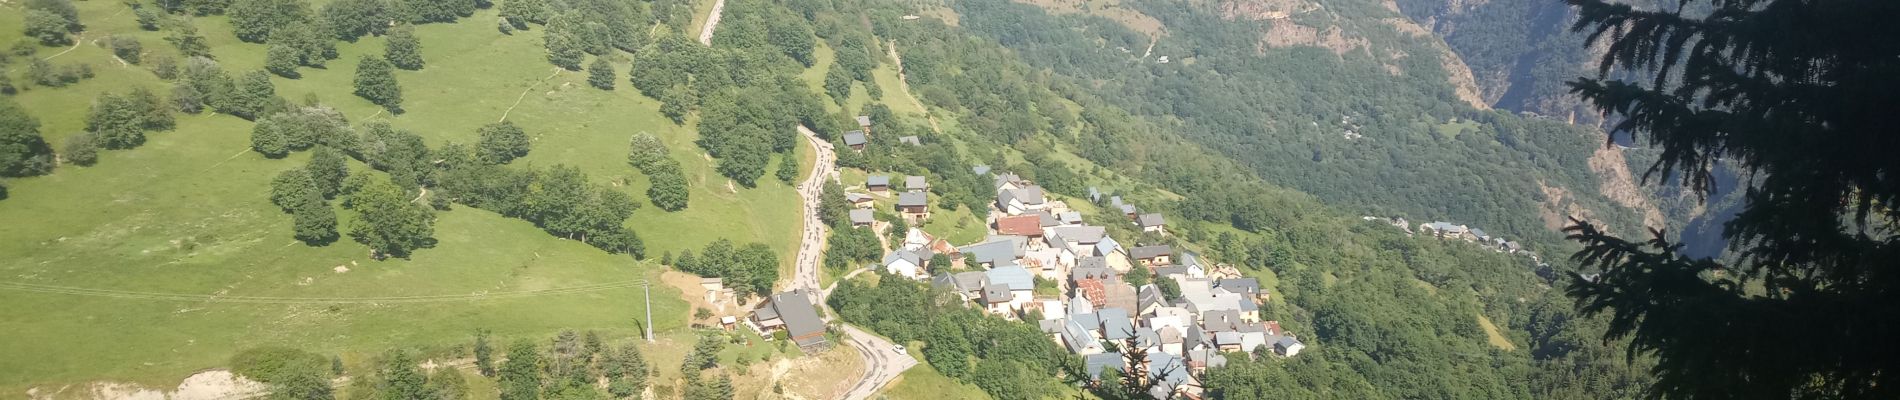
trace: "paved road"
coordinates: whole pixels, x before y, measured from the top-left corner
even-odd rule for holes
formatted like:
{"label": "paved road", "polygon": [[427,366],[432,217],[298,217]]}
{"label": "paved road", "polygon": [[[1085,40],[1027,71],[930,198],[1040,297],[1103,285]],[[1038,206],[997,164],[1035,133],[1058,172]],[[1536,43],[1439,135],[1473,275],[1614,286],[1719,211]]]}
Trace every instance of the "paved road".
{"label": "paved road", "polygon": [[[818,138],[814,132],[803,126],[796,128],[816,149],[816,165],[810,175],[796,188],[803,202],[803,227],[801,231],[801,245],[795,260],[795,272],[790,289],[809,289],[818,296],[814,302],[829,310],[824,300],[830,293],[832,288],[820,288],[818,274],[826,238],[826,226],[818,219],[818,207],[826,179],[836,179],[836,163],[835,153],[830,143]],[[896,351],[893,343],[883,338],[847,324],[840,324],[849,345],[857,349],[864,360],[865,373],[843,397],[848,400],[869,399],[907,369],[916,365],[917,361],[906,353]]]}
{"label": "paved road", "polygon": [[723,0],[717,0],[714,5],[712,10],[703,26],[699,36],[699,42],[710,47],[710,42],[713,36],[716,26],[720,22],[725,1]]}

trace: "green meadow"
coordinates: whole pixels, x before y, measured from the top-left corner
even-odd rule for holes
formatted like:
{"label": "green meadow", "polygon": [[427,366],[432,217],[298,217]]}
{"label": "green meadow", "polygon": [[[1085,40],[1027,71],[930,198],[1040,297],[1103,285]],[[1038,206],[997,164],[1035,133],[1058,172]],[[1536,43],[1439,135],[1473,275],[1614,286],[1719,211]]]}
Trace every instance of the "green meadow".
{"label": "green meadow", "polygon": [[[11,197],[0,201],[0,282],[114,291],[114,297],[56,294],[0,287],[0,322],[7,334],[0,350],[0,394],[108,379],[167,389],[195,371],[222,366],[232,353],[254,346],[280,345],[339,355],[353,364],[391,347],[444,348],[468,343],[477,329],[491,329],[499,340],[544,339],[565,328],[597,330],[610,339],[638,336],[643,312],[637,284],[577,293],[525,295],[521,292],[636,281],[657,276],[658,263],[609,254],[576,241],[560,240],[523,221],[460,205],[436,215],[436,245],[405,260],[374,261],[364,247],[346,238],[326,247],[311,247],[291,239],[291,218],[268,202],[268,182],[280,171],[301,166],[307,153],[272,161],[249,150],[251,122],[209,113],[179,116],[176,130],[150,133],[146,144],[136,149],[104,151],[95,167],[64,165],[51,175],[6,180]],[[690,208],[670,214],[646,203],[627,223],[644,239],[650,257],[704,245],[718,238],[765,243],[778,250],[787,275],[796,246],[799,202],[792,188],[767,177],[755,188],[731,188],[695,144],[693,121],[677,126],[657,112],[658,103],[626,86],[628,58],[623,52],[608,56],[622,76],[616,91],[587,87],[584,72],[558,70],[545,60],[539,29],[503,35],[494,28],[495,11],[487,9],[457,23],[418,26],[426,68],[399,72],[406,113],[394,116],[350,93],[357,58],[382,55],[380,37],[338,44],[340,56],[324,69],[304,68],[300,79],[275,78],[278,95],[297,103],[312,97],[343,112],[354,123],[379,119],[424,136],[431,146],[475,142],[477,128],[506,116],[533,136],[533,151],[515,167],[570,165],[645,202],[646,178],[625,163],[629,136],[647,131],[663,139],[683,166],[691,187]],[[98,76],[64,88],[31,88],[14,97],[43,123],[42,132],[55,147],[83,129],[87,105],[100,94],[145,87],[164,94],[170,86],[141,66],[124,66],[93,40],[125,34],[141,39],[147,56],[173,53],[162,32],[139,31],[129,8],[119,1],[77,2],[87,27],[80,45],[50,61],[91,63]],[[233,75],[261,68],[264,45],[238,42],[222,16],[194,19],[223,67]],[[664,332],[685,331],[686,306],[675,289],[656,284],[653,295],[654,328]],[[267,304],[218,301],[211,296],[353,299],[425,296],[462,296],[434,302],[289,301]],[[0,12],[0,44],[18,41],[22,25],[16,4]],[[47,58],[68,49],[42,47],[36,57]],[[340,227],[348,227],[352,212],[340,212]],[[807,147],[798,152],[808,168],[812,152]],[[354,163],[356,173],[376,173]]]}

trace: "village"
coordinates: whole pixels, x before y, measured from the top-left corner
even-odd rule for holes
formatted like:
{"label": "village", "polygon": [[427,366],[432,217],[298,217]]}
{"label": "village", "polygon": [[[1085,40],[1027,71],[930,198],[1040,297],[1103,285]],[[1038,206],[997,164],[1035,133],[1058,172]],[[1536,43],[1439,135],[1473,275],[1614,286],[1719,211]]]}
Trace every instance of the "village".
{"label": "village", "polygon": [[[1225,365],[1229,356],[1242,353],[1249,357],[1294,357],[1307,347],[1295,333],[1283,330],[1279,322],[1261,318],[1261,304],[1271,297],[1256,278],[1242,276],[1238,269],[1165,244],[1140,243],[1138,238],[1111,238],[1109,227],[1085,223],[1083,211],[1069,201],[1085,201],[1113,218],[1095,220],[1125,223],[1142,237],[1170,237],[1167,219],[1161,213],[1147,212],[1118,196],[1090,186],[1087,199],[1063,199],[1017,174],[976,165],[971,172],[993,181],[994,197],[989,203],[983,238],[973,243],[955,243],[920,230],[932,217],[932,198],[927,177],[867,174],[846,192],[850,228],[880,232],[892,226],[879,218],[902,219],[905,227],[901,240],[892,240],[880,262],[864,266],[860,272],[879,271],[887,276],[923,281],[997,317],[1036,325],[1056,344],[1081,358],[1091,380],[1099,380],[1108,368],[1145,375],[1156,384],[1150,394],[1159,399],[1176,394],[1198,395],[1200,371]],[[719,322],[728,328],[743,326],[773,340],[788,340],[806,349],[828,346],[826,317],[819,309],[822,294],[799,288],[767,296],[744,319],[725,317]],[[843,147],[861,152],[871,127],[868,117],[857,118],[862,129],[842,134]],[[731,295],[715,277],[703,280],[710,303]],[[917,137],[902,137],[900,144],[917,145]],[[933,260],[950,260],[950,266],[933,265]]]}

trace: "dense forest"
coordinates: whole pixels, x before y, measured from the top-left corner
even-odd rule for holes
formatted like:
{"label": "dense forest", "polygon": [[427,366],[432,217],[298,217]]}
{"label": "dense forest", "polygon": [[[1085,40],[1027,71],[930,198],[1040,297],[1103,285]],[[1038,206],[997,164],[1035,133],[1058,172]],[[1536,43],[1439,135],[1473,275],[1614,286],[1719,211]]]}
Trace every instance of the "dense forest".
{"label": "dense forest", "polygon": [[[1600,178],[1591,173],[1588,156],[1603,141],[1586,129],[1557,121],[1473,108],[1457,99],[1427,37],[1403,35],[1384,25],[1365,25],[1353,30],[1371,39],[1366,47],[1337,53],[1317,47],[1260,48],[1259,38],[1272,24],[1293,23],[1303,19],[1260,21],[1227,18],[1212,9],[1171,2],[1132,2],[1129,6],[1163,21],[1171,30],[1156,45],[1156,54],[1170,54],[1182,62],[1160,63],[1115,50],[1118,44],[1138,35],[1111,20],[1094,16],[1045,14],[1035,7],[1002,0],[957,1],[956,8],[967,20],[961,27],[1017,51],[1026,63],[1053,71],[1052,85],[1094,95],[1151,123],[1160,131],[1184,137],[1235,159],[1269,182],[1308,192],[1327,202],[1381,216],[1396,215],[1415,221],[1448,220],[1523,239],[1552,254],[1569,248],[1539,214],[1540,207],[1578,205],[1609,226],[1630,231],[1641,226],[1636,214],[1595,193]],[[1118,142],[1086,129],[1073,137],[1082,155],[1105,165],[1135,170],[1137,161],[1110,151],[1089,151],[1088,142]],[[1372,21],[1396,14],[1368,3],[1338,2],[1328,14]],[[1071,25],[1074,29],[1031,29]],[[1387,53],[1408,54],[1403,57],[1374,56]],[[930,69],[918,67],[915,74],[926,75]],[[1354,20],[1328,22],[1353,26]]]}

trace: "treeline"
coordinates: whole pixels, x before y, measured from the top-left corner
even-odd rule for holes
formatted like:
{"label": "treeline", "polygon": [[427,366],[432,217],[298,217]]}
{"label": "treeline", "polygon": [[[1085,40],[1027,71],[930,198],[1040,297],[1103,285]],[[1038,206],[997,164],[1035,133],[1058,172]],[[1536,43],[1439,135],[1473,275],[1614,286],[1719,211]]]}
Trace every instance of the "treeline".
{"label": "treeline", "polygon": [[[472,346],[457,346],[445,354],[434,355],[447,358],[474,357],[473,372],[494,379],[502,400],[635,398],[645,390],[657,373],[636,344],[628,343],[615,347],[606,343],[592,330],[583,335],[566,329],[544,346],[525,339],[513,342],[504,349],[493,348],[486,331],[478,332]],[[267,385],[270,398],[296,400],[333,400],[339,397],[331,383],[334,378],[348,377],[348,399],[462,399],[492,396],[495,392],[479,393],[472,388],[464,371],[453,363],[442,364],[427,372],[420,365],[428,356],[409,349],[390,349],[374,357],[354,371],[347,369],[342,359],[286,347],[263,347],[241,351],[229,361],[232,372]],[[700,399],[731,399],[729,390],[725,397],[696,397]],[[503,351],[506,357],[498,361],[497,351]],[[720,343],[713,341],[714,352]],[[605,381],[604,390],[597,384]]]}
{"label": "treeline", "polygon": [[697,256],[690,250],[684,250],[676,257],[670,259],[671,265],[681,271],[705,277],[721,277],[726,287],[732,288],[739,299],[753,295],[768,296],[779,277],[779,262],[776,252],[763,243],[750,243],[739,247],[729,239],[721,238],[705,246]]}
{"label": "treeline", "polygon": [[1057,396],[1056,387],[1077,377],[1063,375],[1075,370],[1079,361],[1053,342],[1034,325],[992,317],[977,309],[968,308],[952,294],[930,288],[928,284],[883,274],[874,286],[855,280],[841,281],[827,301],[844,321],[870,328],[898,342],[923,341],[922,352],[932,367],[955,380],[977,386],[996,399],[1036,399]]}

